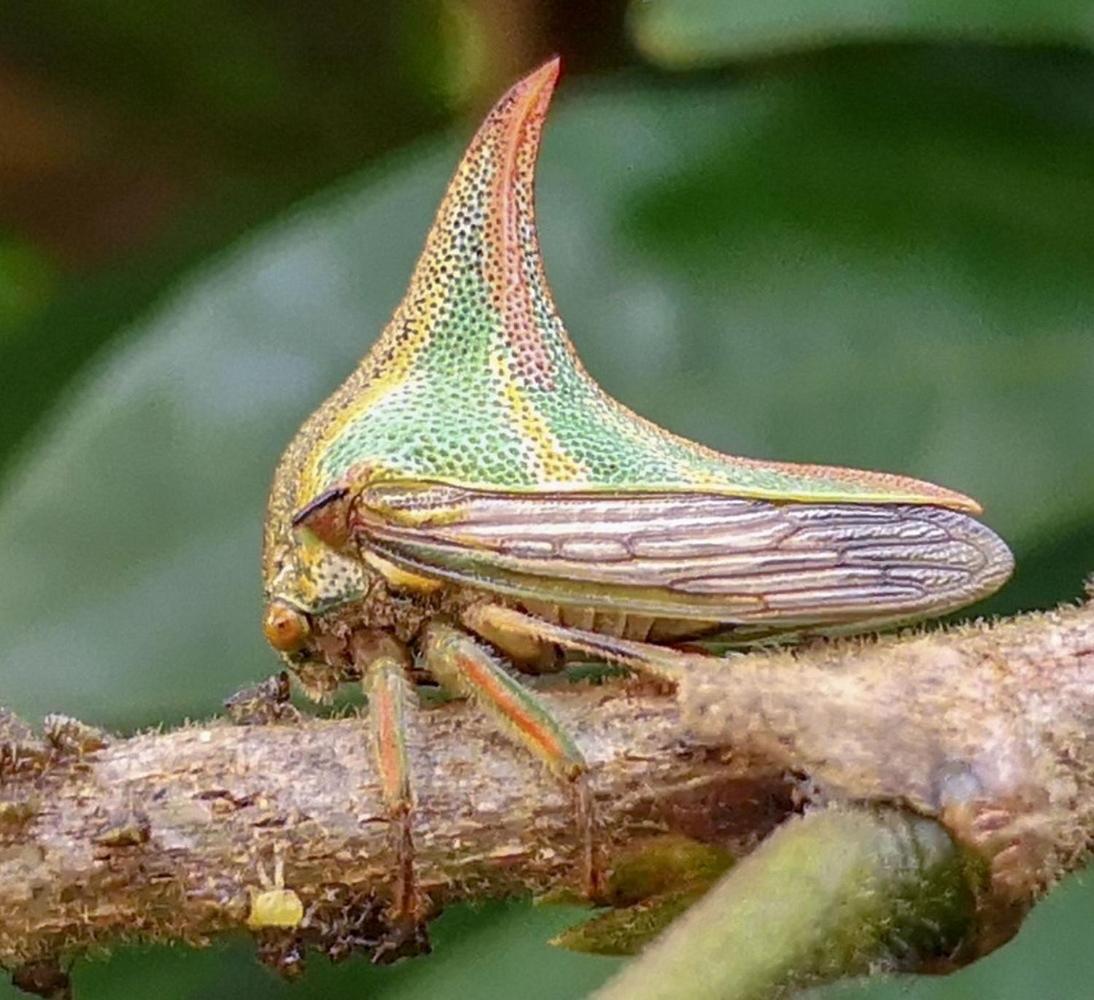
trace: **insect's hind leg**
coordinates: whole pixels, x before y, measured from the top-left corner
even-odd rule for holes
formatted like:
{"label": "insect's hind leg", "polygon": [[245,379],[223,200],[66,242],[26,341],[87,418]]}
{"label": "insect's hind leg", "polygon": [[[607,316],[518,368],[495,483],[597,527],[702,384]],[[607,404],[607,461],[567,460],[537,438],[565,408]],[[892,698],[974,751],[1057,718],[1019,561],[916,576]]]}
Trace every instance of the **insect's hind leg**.
{"label": "insect's hind leg", "polygon": [[[413,794],[407,748],[407,734],[415,697],[409,678],[410,657],[404,646],[388,636],[369,634],[354,636],[352,654],[361,671],[361,682],[368,699],[368,721],[369,747],[380,781],[381,794],[390,827],[396,871],[392,893],[392,913],[394,930],[414,938],[420,935],[425,911],[416,883],[412,826]],[[406,942],[392,942],[393,949],[401,949]]]}
{"label": "insect's hind leg", "polygon": [[525,747],[557,777],[572,788],[581,836],[583,879],[586,893],[593,897],[598,889],[599,873],[594,842],[595,821],[586,760],[572,738],[536,695],[509,673],[493,655],[469,634],[439,621],[427,625],[422,645],[426,667],[445,689],[456,695],[469,698],[488,713],[506,736]]}
{"label": "insect's hind leg", "polygon": [[480,634],[501,631],[557,644],[563,648],[587,654],[596,658],[622,665],[659,681],[676,684],[689,666],[698,662],[718,658],[598,633],[592,631],[554,624],[505,606],[493,604],[476,604],[463,611],[463,621],[472,630]]}

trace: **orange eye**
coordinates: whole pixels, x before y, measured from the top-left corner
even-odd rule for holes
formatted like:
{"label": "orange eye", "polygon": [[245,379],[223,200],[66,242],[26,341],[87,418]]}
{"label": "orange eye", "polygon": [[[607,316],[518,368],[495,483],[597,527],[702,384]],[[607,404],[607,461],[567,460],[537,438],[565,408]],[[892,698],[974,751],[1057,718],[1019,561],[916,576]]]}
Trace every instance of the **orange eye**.
{"label": "orange eye", "polygon": [[278,601],[273,601],[267,607],[263,628],[267,640],[274,649],[287,653],[298,651],[310,635],[310,627],[307,617],[303,614]]}

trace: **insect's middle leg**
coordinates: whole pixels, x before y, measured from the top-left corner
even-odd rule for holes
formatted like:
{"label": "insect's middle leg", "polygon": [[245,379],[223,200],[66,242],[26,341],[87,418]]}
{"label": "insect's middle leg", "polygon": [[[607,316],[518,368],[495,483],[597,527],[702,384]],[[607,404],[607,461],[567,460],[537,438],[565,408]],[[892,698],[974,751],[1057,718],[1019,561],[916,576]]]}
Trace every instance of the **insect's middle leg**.
{"label": "insect's middle leg", "polygon": [[698,660],[710,659],[703,654],[690,653],[668,647],[601,634],[593,631],[554,624],[505,606],[493,604],[476,604],[463,611],[463,622],[477,634],[502,632],[548,642],[610,662],[617,663],[662,682],[677,683],[687,668]]}
{"label": "insect's middle leg", "polygon": [[454,694],[471,699],[491,716],[505,735],[524,746],[556,776],[572,787],[582,836],[583,872],[586,893],[593,895],[597,890],[599,878],[595,854],[593,804],[587,778],[587,764],[575,742],[535,694],[510,674],[487,649],[467,633],[440,622],[433,622],[427,627],[422,644],[426,667],[444,688]]}

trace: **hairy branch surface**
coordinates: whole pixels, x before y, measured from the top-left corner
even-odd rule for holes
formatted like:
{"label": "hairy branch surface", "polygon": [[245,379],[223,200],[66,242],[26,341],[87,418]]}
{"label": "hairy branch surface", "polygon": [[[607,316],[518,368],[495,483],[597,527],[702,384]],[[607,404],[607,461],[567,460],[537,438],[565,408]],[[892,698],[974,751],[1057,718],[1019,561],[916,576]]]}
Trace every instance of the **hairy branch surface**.
{"label": "hairy branch surface", "polygon": [[[238,727],[222,721],[120,740],[81,753],[78,737],[39,744],[10,717],[0,800],[0,964],[10,967],[87,945],[135,937],[196,942],[246,923],[255,899],[280,864],[285,885],[299,896],[313,932],[308,942],[336,954],[377,945],[381,931],[369,917],[384,898],[397,864],[378,782],[359,718]],[[450,901],[579,887],[582,868],[573,795],[493,732],[471,705],[450,704],[421,713],[410,747],[417,799],[413,833],[419,881],[438,907]],[[592,767],[603,857],[635,839],[673,830],[745,851],[793,808],[780,768],[700,746],[688,737],[673,699],[611,688],[576,689],[544,696],[575,732]]]}
{"label": "hairy branch surface", "polygon": [[[804,775],[827,801],[893,803],[938,820],[984,861],[977,953],[991,948],[1013,931],[1029,903],[1064,872],[1080,865],[1094,840],[1094,606],[1090,604],[998,623],[870,641],[856,640],[732,658],[716,668],[697,668],[675,699],[624,686],[572,687],[543,694],[575,734],[590,765],[603,865],[650,836],[676,832],[745,854],[801,805]],[[395,849],[359,718],[238,726],[222,721],[113,740],[68,719],[50,718],[43,738],[9,715],[0,718],[0,964],[13,968],[122,938],[203,942],[214,934],[248,925],[283,958],[293,947],[316,946],[335,957],[384,945],[384,902],[395,866]],[[412,837],[420,881],[435,908],[457,900],[578,887],[581,869],[574,796],[499,738],[472,705],[451,703],[420,713],[410,743],[416,792]],[[279,874],[301,908],[281,927],[255,916]]]}

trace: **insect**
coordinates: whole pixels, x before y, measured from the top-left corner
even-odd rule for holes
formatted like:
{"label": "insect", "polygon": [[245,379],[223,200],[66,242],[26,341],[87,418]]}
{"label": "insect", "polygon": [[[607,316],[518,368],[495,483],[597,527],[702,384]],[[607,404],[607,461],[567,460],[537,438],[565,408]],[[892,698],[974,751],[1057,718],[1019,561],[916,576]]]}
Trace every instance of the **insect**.
{"label": "insect", "polygon": [[472,140],[446,192],[404,300],[357,370],[305,423],[281,459],[270,496],[264,546],[265,633],[312,697],[325,698],[343,681],[360,680],[369,696],[369,741],[382,782],[399,860],[393,903],[395,913],[414,913],[413,792],[403,732],[416,709],[410,676],[419,667],[456,695],[472,698],[513,741],[526,747],[574,794],[583,837],[586,883],[596,880],[588,767],[577,744],[514,672],[557,668],[567,653],[602,659],[671,680],[695,660],[695,642],[869,629],[947,612],[995,591],[1012,571],[1007,545],[975,518],[979,505],[960,493],[898,475],[747,459],[720,454],[649,423],[607,395],[584,370],[556,310],[543,270],[534,217],[533,182],[541,130],[559,70],[556,59],[519,82],[496,105]]}

